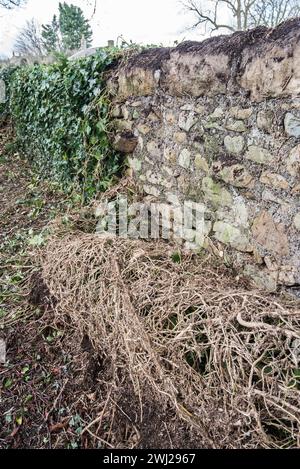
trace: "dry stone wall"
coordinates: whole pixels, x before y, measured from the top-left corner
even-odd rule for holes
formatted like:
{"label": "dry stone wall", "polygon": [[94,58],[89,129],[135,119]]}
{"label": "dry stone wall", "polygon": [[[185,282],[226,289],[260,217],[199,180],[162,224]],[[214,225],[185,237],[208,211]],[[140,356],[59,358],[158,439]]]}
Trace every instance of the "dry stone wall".
{"label": "dry stone wall", "polygon": [[[181,201],[190,200],[205,204],[205,221],[206,245],[211,240],[219,245],[239,269],[265,288],[273,290],[280,285],[295,287],[300,283],[300,21],[296,19],[285,23],[275,29],[258,28],[252,31],[209,39],[201,43],[188,42],[171,49],[153,49],[131,57],[126,64],[122,64],[110,79],[109,88],[114,95],[113,118],[115,148],[127,155],[130,168],[145,196],[173,204],[175,194]],[[197,248],[197,232],[189,235],[188,244]]]}

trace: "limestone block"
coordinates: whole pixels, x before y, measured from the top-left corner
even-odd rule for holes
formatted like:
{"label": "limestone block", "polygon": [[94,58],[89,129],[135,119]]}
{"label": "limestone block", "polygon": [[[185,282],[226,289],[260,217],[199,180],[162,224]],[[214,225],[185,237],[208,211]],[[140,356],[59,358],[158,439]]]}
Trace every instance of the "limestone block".
{"label": "limestone block", "polygon": [[226,149],[228,153],[236,155],[241,154],[243,150],[245,145],[245,141],[243,137],[241,136],[233,136],[235,137],[226,136],[224,140],[224,144]]}
{"label": "limestone block", "polygon": [[253,109],[251,108],[244,108],[246,109],[241,108],[237,107],[239,106],[235,106],[230,109],[230,116],[239,120],[246,120],[250,118],[253,113]]}
{"label": "limestone block", "polygon": [[299,138],[300,136],[300,118],[296,116],[291,113],[287,113],[285,116],[284,123],[285,131],[288,136],[293,137]]}
{"label": "limestone block", "polygon": [[267,171],[263,172],[260,178],[260,182],[268,186],[278,189],[288,190],[289,188],[289,184],[287,180],[282,176],[278,174]]}
{"label": "limestone block", "polygon": [[300,145],[298,145],[292,149],[287,159],[287,164],[286,162],[287,170],[291,176],[295,177],[300,176]]}
{"label": "limestone block", "polygon": [[234,248],[240,251],[245,252],[252,252],[253,248],[250,243],[249,237],[243,233],[242,233],[240,229],[226,222],[219,221],[214,224],[213,229],[215,233],[214,234],[215,238],[224,244],[228,244]]}
{"label": "limestone block", "polygon": [[243,121],[243,120],[229,120],[226,124],[225,126],[227,130],[241,133],[246,131],[248,129]]}
{"label": "limestone block", "polygon": [[257,124],[258,128],[268,133],[270,133],[271,132],[274,121],[274,114],[272,111],[262,110],[258,112],[257,119]]}
{"label": "limestone block", "polygon": [[197,170],[201,170],[207,173],[209,172],[209,165],[206,159],[200,154],[196,154],[195,157],[195,169]]}
{"label": "limestone block", "polygon": [[191,153],[188,149],[183,149],[179,155],[179,157],[178,164],[182,167],[186,169],[187,169],[190,167]]}
{"label": "limestone block", "polygon": [[300,230],[300,213],[298,213],[294,218],[294,225],[299,232]]}
{"label": "limestone block", "polygon": [[271,163],[273,159],[273,157],[269,151],[263,148],[258,146],[252,145],[253,146],[249,146],[248,150],[246,153],[245,157],[250,160],[263,165],[267,165]]}
{"label": "limestone block", "polygon": [[257,243],[271,253],[278,256],[283,257],[289,255],[289,244],[288,239],[283,226],[275,223],[273,217],[266,211],[262,211],[258,217],[254,221],[252,228],[252,233],[254,238]]}
{"label": "limestone block", "polygon": [[250,173],[244,166],[240,164],[236,164],[228,166],[223,166],[223,163],[218,162],[213,165],[213,170],[218,178],[222,179],[223,181],[236,187],[246,188],[253,187],[254,181],[254,177]]}
{"label": "limestone block", "polygon": [[202,190],[204,193],[206,200],[212,202],[216,207],[221,206],[231,206],[233,201],[230,192],[227,190],[220,184],[216,182],[210,177],[205,177],[202,181]]}

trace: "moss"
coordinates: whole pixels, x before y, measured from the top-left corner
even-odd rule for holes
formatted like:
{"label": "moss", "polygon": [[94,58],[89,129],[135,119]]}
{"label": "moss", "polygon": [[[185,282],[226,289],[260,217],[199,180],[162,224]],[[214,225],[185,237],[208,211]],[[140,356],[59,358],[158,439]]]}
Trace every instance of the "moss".
{"label": "moss", "polygon": [[209,177],[205,177],[202,182],[202,190],[205,194],[205,198],[213,203],[216,207],[221,206],[231,206],[232,202],[232,197],[230,193],[218,183],[213,180],[213,179]]}

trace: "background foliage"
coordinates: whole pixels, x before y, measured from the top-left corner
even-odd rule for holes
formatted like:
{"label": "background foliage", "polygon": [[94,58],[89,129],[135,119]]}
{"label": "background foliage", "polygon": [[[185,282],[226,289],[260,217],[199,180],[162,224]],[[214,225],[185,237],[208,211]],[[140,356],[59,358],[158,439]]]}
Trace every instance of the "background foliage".
{"label": "background foliage", "polygon": [[54,15],[51,23],[42,26],[42,42],[47,52],[60,51],[71,51],[80,49],[83,43],[85,43],[85,47],[90,47],[92,43],[92,38],[93,34],[88,20],[84,16],[82,9],[74,5],[69,5],[65,2],[63,3],[59,2],[59,16]]}
{"label": "background foliage", "polygon": [[59,62],[51,66],[37,65],[33,67],[20,68],[11,75],[10,92],[10,108],[19,147],[29,157],[40,173],[60,183],[65,190],[76,189],[86,198],[92,197],[96,191],[108,189],[120,167],[120,158],[112,149],[109,143],[109,104],[104,85],[103,74],[107,66],[112,63],[117,52],[103,49],[93,56],[73,61],[61,58]]}

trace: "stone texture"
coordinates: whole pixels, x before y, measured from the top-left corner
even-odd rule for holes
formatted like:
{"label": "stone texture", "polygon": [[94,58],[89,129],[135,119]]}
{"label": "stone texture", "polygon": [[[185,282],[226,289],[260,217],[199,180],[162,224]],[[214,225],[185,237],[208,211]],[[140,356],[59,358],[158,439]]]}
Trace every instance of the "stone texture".
{"label": "stone texture", "polygon": [[241,136],[236,136],[232,137],[227,135],[224,140],[224,144],[226,149],[228,153],[236,155],[241,154],[243,150],[245,145],[245,141],[243,137]]}
{"label": "stone texture", "polygon": [[180,154],[179,157],[178,164],[182,167],[186,169],[188,169],[190,166],[191,152],[187,149],[183,149]]}
{"label": "stone texture", "polygon": [[300,231],[300,211],[299,213],[295,215],[294,220],[294,224],[297,230]]}
{"label": "stone texture", "polygon": [[287,159],[287,164],[286,162],[287,170],[291,176],[296,177],[300,177],[300,144],[292,149]]}
{"label": "stone texture", "polygon": [[194,112],[191,112],[187,117],[185,112],[184,112],[180,114],[178,124],[179,128],[187,132],[189,132],[196,123],[197,123],[198,119],[195,115]]}
{"label": "stone texture", "polygon": [[202,181],[202,189],[205,195],[205,199],[211,203],[216,206],[231,206],[232,202],[232,197],[229,191],[225,189],[222,185],[216,182],[210,177],[205,177]]}
{"label": "stone texture", "polygon": [[133,126],[131,121],[129,121],[122,119],[117,119],[112,122],[113,127],[117,130],[115,131],[123,132],[124,130],[124,132],[128,131],[128,132],[132,131]]}
{"label": "stone texture", "polygon": [[195,169],[197,170],[201,170],[207,173],[209,172],[209,166],[207,160],[200,154],[196,154],[195,157]]}
{"label": "stone texture", "polygon": [[112,117],[116,118],[120,118],[123,117],[122,110],[122,109],[120,105],[115,105],[117,106],[114,106],[111,112]]}
{"label": "stone texture", "polygon": [[287,190],[289,189],[289,184],[287,180],[282,176],[278,174],[267,171],[263,172],[260,178],[260,182],[264,184],[272,187],[276,189],[280,189]]}
{"label": "stone texture", "polygon": [[240,229],[226,222],[220,222],[215,223],[213,227],[214,233],[215,238],[221,242],[227,244],[240,251],[245,252],[252,252],[253,250],[248,237],[242,233]]}
{"label": "stone texture", "polygon": [[257,119],[257,124],[258,128],[268,133],[270,133],[271,132],[274,120],[274,113],[271,111],[262,110],[258,112]]}
{"label": "stone texture", "polygon": [[230,120],[232,121],[228,121],[225,126],[227,130],[235,132],[244,132],[248,129],[247,128],[245,124],[242,120]]}
{"label": "stone texture", "polygon": [[147,135],[151,130],[151,127],[145,124],[141,124],[137,126],[137,130],[143,135]]}
{"label": "stone texture", "polygon": [[229,166],[224,166],[220,163],[213,164],[213,170],[217,177],[221,179],[225,182],[234,186],[244,188],[252,186],[254,182],[254,177],[250,173],[244,166],[240,164],[236,164]]}
{"label": "stone texture", "polygon": [[214,120],[215,119],[219,119],[223,117],[224,115],[224,109],[221,107],[217,107],[214,111],[209,117]]}
{"label": "stone texture", "polygon": [[239,120],[246,120],[250,118],[253,113],[253,109],[252,108],[248,108],[244,109],[237,107],[239,106],[235,106],[230,109],[230,116]]}
{"label": "stone texture", "polygon": [[174,135],[174,141],[179,144],[181,144],[185,142],[186,142],[187,138],[187,134],[184,132],[175,132]]}
{"label": "stone texture", "polygon": [[284,123],[285,130],[288,136],[293,137],[299,138],[300,136],[300,118],[296,116],[291,113],[287,113],[285,116]]}
{"label": "stone texture", "polygon": [[141,171],[142,165],[142,161],[136,158],[129,158],[128,161],[129,166],[136,172],[137,172]]}
{"label": "stone texture", "polygon": [[147,145],[147,150],[150,156],[151,156],[154,158],[159,158],[161,154],[161,151],[157,142],[155,141],[150,141]]}
{"label": "stone texture", "polygon": [[249,146],[248,150],[246,153],[245,157],[250,160],[260,164],[267,165],[271,163],[273,159],[273,158],[269,151],[261,147],[253,145],[254,146]]}
{"label": "stone texture", "polygon": [[277,288],[277,274],[271,273],[266,269],[262,268],[258,268],[257,266],[251,264],[245,266],[244,270],[244,274],[252,279],[256,286],[265,291],[266,290],[271,292],[275,292]]}
{"label": "stone texture", "polygon": [[166,147],[168,148],[164,148],[164,157],[169,163],[173,165],[177,164],[177,155],[174,149],[170,147]]}
{"label": "stone texture", "polygon": [[294,195],[300,193],[300,184],[296,184],[293,188],[292,191],[292,195]]}
{"label": "stone texture", "polygon": [[[299,84],[300,80],[300,19],[293,19],[273,29],[262,28],[221,37],[213,37],[200,43],[187,41],[174,48],[151,49],[132,55],[118,67],[113,68],[109,88],[112,92],[115,125],[112,129],[113,139],[120,141],[117,147],[129,154],[128,161],[130,173],[150,200],[175,201],[182,204],[186,199],[205,206],[206,227],[204,247],[212,246],[209,236],[228,247],[233,264],[254,279],[260,286],[273,290],[279,285],[300,284],[299,212],[300,178],[300,114]],[[185,243],[197,251],[197,234],[189,232]]]}
{"label": "stone texture", "polygon": [[289,255],[289,245],[287,235],[286,235],[282,226],[275,223],[273,218],[267,211],[263,211],[254,221],[252,228],[253,237],[258,244],[268,251],[275,255],[282,257]]}
{"label": "stone texture", "polygon": [[175,125],[176,124],[178,120],[178,116],[175,112],[171,111],[166,111],[164,115],[164,119],[167,124]]}
{"label": "stone texture", "polygon": [[149,195],[156,196],[154,197],[159,197],[160,193],[160,190],[157,188],[152,186],[146,185],[144,185],[143,188],[144,192]]}

